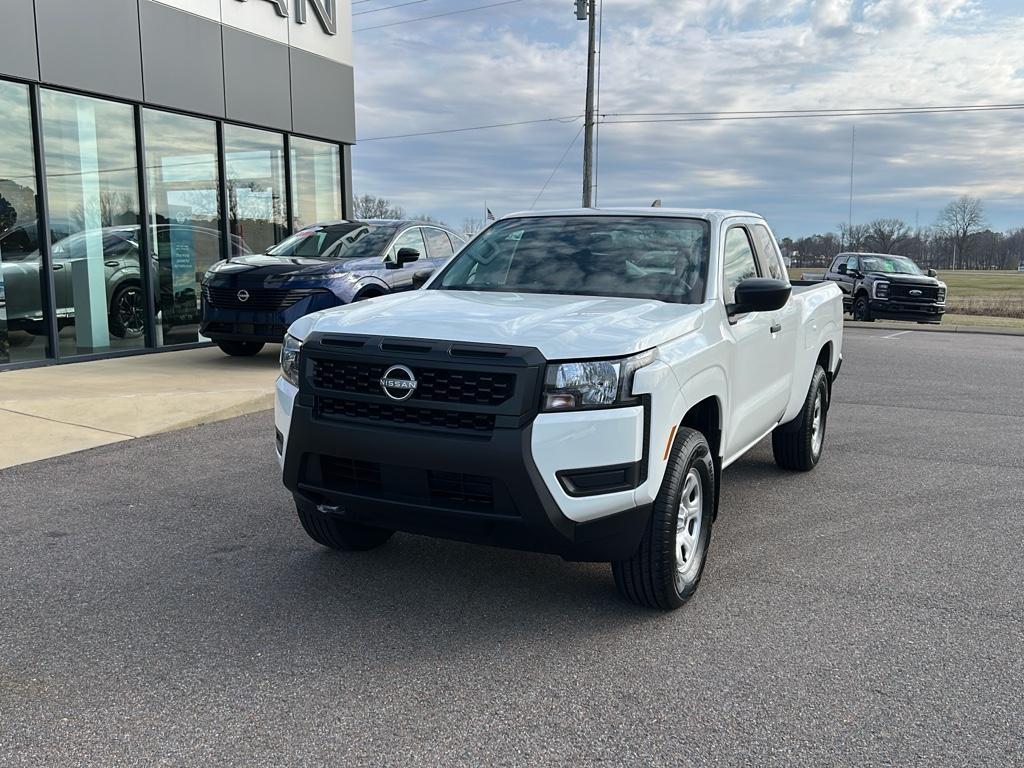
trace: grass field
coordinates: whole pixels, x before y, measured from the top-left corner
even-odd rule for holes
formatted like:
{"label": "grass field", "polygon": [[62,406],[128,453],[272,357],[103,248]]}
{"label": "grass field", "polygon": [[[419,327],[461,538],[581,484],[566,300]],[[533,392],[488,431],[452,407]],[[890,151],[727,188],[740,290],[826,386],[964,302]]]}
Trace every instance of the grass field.
{"label": "grass field", "polygon": [[[1024,320],[1024,272],[1011,271],[944,270],[939,273],[939,278],[948,284],[946,322],[952,322],[955,314],[960,324],[996,325],[1001,324],[1021,328],[1021,323],[999,323],[998,320],[1007,319]],[[799,278],[803,272],[822,272],[822,268],[803,268],[795,267],[789,269],[791,278]],[[969,321],[971,317],[979,318],[978,322]],[[982,318],[992,318],[992,321],[981,321]]]}

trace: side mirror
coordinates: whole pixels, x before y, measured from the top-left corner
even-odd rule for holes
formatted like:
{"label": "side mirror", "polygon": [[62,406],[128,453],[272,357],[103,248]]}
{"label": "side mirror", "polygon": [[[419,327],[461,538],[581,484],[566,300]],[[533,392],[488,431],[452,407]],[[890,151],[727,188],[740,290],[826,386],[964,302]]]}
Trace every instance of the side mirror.
{"label": "side mirror", "polygon": [[848,269],[846,263],[842,263],[838,266],[836,271],[840,274],[844,275],[848,274]]}
{"label": "side mirror", "polygon": [[418,260],[420,257],[420,252],[413,248],[403,247],[398,250],[394,261],[388,261],[386,266],[390,269],[398,269],[411,262]]}
{"label": "side mirror", "polygon": [[773,311],[780,309],[786,305],[792,292],[790,284],[783,280],[768,278],[748,278],[737,285],[735,292],[735,303],[727,305],[727,311],[730,316],[752,312],[760,312]]}
{"label": "side mirror", "polygon": [[937,272],[934,268],[929,268],[926,272],[927,276],[932,277],[937,277]]}
{"label": "side mirror", "polygon": [[420,289],[428,281],[435,271],[434,269],[423,269],[425,270],[420,270],[414,273],[412,277],[412,285],[413,289]]}

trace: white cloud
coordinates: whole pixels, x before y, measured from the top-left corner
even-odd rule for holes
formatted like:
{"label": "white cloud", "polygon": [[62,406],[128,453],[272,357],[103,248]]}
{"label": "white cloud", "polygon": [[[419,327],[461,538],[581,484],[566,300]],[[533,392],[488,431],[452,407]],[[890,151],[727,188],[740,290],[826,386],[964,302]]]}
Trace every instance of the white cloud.
{"label": "white cloud", "polygon": [[[984,8],[959,0],[876,0],[860,10],[848,0],[722,0],[713,14],[703,2],[606,2],[601,112],[616,114],[727,110],[806,109],[1020,101],[1019,50],[1024,40],[1024,18],[986,18]],[[583,111],[585,27],[562,9],[540,4],[532,15],[510,13],[446,24],[400,26],[373,38],[356,36],[359,135],[366,137],[575,114]],[[780,228],[792,234],[832,227],[846,216],[851,120],[822,119],[605,125],[600,132],[599,193],[603,203],[644,204],[659,196],[669,203],[754,208],[774,217]],[[1024,191],[1015,171],[1024,163],[1024,147],[1017,140],[1020,113],[987,113],[979,115],[858,119],[857,216],[889,214],[913,218],[918,208],[925,224],[946,200],[966,190],[984,190],[987,197],[1005,202],[1005,226],[1015,223]],[[484,198],[495,212],[528,208],[580,125],[547,124],[359,145],[354,151],[356,191],[390,196],[413,213],[430,212],[458,225],[465,216],[479,216]],[[579,204],[581,142],[577,143],[538,205],[543,207]],[[999,206],[989,206],[993,222],[1000,221]]]}

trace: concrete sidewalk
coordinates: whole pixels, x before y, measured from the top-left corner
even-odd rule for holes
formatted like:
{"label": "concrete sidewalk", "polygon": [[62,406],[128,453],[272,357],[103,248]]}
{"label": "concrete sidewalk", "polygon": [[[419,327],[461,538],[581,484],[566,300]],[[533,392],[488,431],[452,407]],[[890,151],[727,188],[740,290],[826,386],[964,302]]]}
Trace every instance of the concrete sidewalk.
{"label": "concrete sidewalk", "polygon": [[278,346],[270,345],[259,355],[252,358],[230,358],[214,347],[0,373],[0,468],[11,466],[107,444],[229,418],[273,407],[273,385],[278,373]]}

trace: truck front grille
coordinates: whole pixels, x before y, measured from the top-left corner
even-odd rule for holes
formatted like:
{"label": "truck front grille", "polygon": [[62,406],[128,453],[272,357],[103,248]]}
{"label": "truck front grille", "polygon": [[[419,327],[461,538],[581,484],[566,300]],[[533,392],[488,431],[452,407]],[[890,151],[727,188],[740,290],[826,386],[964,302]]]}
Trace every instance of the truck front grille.
{"label": "truck front grille", "polygon": [[318,418],[386,422],[403,425],[489,432],[493,430],[495,425],[495,415],[487,413],[457,411],[401,405],[379,402],[370,402],[331,397],[317,396],[315,402],[315,414]]}
{"label": "truck front grille", "polygon": [[[415,366],[413,370],[417,380],[417,387],[412,399],[432,402],[495,406],[503,404],[511,398],[515,391],[516,375],[509,373],[482,371],[458,370]],[[348,360],[320,359],[314,361],[314,384],[318,388],[347,393],[379,395],[381,391],[380,381],[390,366],[379,363]]]}
{"label": "truck front grille", "polygon": [[938,287],[934,286],[925,286],[906,284],[892,283],[890,286],[890,298],[906,301],[933,302],[937,300],[938,294]]}

